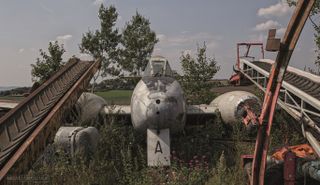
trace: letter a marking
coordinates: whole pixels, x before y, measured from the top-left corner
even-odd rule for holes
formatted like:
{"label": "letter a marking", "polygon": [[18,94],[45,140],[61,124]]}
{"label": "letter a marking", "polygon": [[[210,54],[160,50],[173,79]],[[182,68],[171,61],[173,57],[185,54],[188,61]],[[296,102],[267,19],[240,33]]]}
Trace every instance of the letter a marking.
{"label": "letter a marking", "polygon": [[155,150],[155,154],[158,152],[163,153],[162,150],[161,146],[159,141],[158,140],[156,146]]}

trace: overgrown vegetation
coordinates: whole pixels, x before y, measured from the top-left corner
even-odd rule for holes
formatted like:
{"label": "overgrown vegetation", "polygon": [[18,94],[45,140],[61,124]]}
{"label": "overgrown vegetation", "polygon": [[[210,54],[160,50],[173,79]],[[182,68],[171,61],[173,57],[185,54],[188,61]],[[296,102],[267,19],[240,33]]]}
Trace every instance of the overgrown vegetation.
{"label": "overgrown vegetation", "polygon": [[32,69],[31,73],[32,77],[32,81],[35,82],[41,83],[47,80],[48,79],[65,64],[62,60],[62,56],[65,52],[63,45],[58,45],[60,44],[56,41],[54,42],[49,42],[48,51],[50,53],[47,53],[41,49],[40,50],[40,58],[37,58],[36,64],[31,64]]}
{"label": "overgrown vegetation", "polygon": [[96,91],[98,92],[94,93],[103,98],[104,98],[109,105],[113,104],[116,105],[130,105],[131,99],[131,98],[133,91],[131,90],[111,90],[109,91]]}
{"label": "overgrown vegetation", "polygon": [[[249,137],[244,131],[242,124],[235,124],[230,127],[222,123],[219,117],[208,121],[206,123],[195,126],[186,127],[182,133],[178,133],[171,136],[171,157],[172,165],[169,167],[147,167],[146,144],[146,135],[134,131],[131,125],[116,122],[112,116],[107,118],[103,124],[97,122],[89,124],[99,128],[100,136],[99,146],[97,152],[93,155],[89,161],[79,158],[72,159],[63,153],[56,153],[50,161],[55,162],[45,163],[36,167],[30,171],[30,176],[41,177],[45,177],[53,184],[138,184],[144,184],[148,185],[161,184],[183,185],[188,184],[192,185],[197,184],[215,185],[236,184],[245,184],[244,174],[241,165],[240,156],[243,154],[253,154],[254,142],[243,142],[243,140],[255,139]],[[286,143],[291,144],[296,144],[304,142],[294,129],[287,123],[294,124],[281,112],[277,112],[272,134],[272,140],[270,153],[276,148]]]}
{"label": "overgrown vegetation", "polygon": [[184,53],[180,58],[181,62],[182,70],[184,74],[180,81],[184,91],[186,98],[188,104],[205,104],[203,103],[209,104],[213,99],[215,95],[209,90],[214,86],[209,82],[220,69],[215,59],[207,56],[206,51],[206,46],[204,42],[204,45],[201,47],[198,46],[197,51],[197,55],[195,59],[189,54],[184,55]]}
{"label": "overgrown vegetation", "polygon": [[[320,6],[320,0],[315,0],[315,2],[312,10],[309,16],[309,20],[311,23],[313,27],[315,32],[314,35],[314,40],[316,47],[314,51],[315,51],[316,55],[315,64],[317,68],[318,69],[313,69],[309,67],[308,66],[308,71],[315,74],[320,75],[320,26],[319,22]],[[287,0],[289,6],[296,6],[297,2],[296,0]]]}
{"label": "overgrown vegetation", "polygon": [[95,59],[101,58],[102,62],[102,71],[101,76],[106,77],[104,76],[111,75],[119,75],[120,71],[117,67],[117,60],[119,52],[117,47],[120,41],[121,37],[118,30],[115,26],[118,16],[118,14],[114,6],[105,7],[102,3],[99,9],[98,15],[100,22],[100,29],[93,31],[89,31],[84,34],[83,35],[81,43],[79,46],[81,52],[91,55]]}
{"label": "overgrown vegetation", "polygon": [[133,90],[136,85],[141,78],[117,78],[113,79],[107,79],[100,82],[95,85],[95,90],[97,91],[114,90],[114,89],[121,90]]}
{"label": "overgrown vegetation", "polygon": [[[83,34],[81,42],[79,45],[80,52],[92,56],[95,60],[100,59],[102,64],[101,69],[101,73],[94,77],[94,82],[92,86],[92,91],[93,91],[99,76],[104,78],[108,76],[117,77],[127,75],[140,76],[146,65],[148,60],[151,56],[154,46],[158,41],[155,33],[150,26],[150,21],[138,12],[133,16],[131,20],[127,22],[121,33],[115,26],[118,16],[115,6],[111,6],[105,7],[102,3],[97,14],[100,21],[100,28],[93,31],[90,30]],[[54,42],[49,42],[48,55],[44,50],[40,49],[40,57],[37,59],[36,64],[31,64],[32,68],[32,81],[38,83],[33,86],[35,88],[44,81],[48,79],[63,66],[62,56],[65,52],[65,48],[56,41]]]}
{"label": "overgrown vegetation", "polygon": [[2,91],[0,91],[0,97],[3,96],[21,96],[26,93],[30,90],[30,87],[18,87],[13,89]]}
{"label": "overgrown vegetation", "polygon": [[[238,159],[232,156],[239,151],[235,148],[237,142],[231,142],[227,144],[214,140],[220,138],[224,129],[222,123],[216,120],[208,122],[200,127],[191,128],[187,128],[184,133],[176,134],[172,136],[172,166],[168,167],[164,167],[148,168],[146,161],[146,146],[145,135],[137,132],[133,130],[132,126],[111,122],[114,119],[108,119],[108,121],[102,125],[98,123],[101,137],[98,150],[88,163],[80,158],[72,159],[62,153],[56,154],[53,159],[54,163],[45,164],[37,167],[30,172],[30,175],[37,176],[44,176],[49,178],[51,184],[182,184],[205,184],[211,176],[222,173],[221,169],[226,169],[223,173],[231,175],[230,171],[226,165],[234,165]],[[216,161],[220,158],[222,154],[226,156],[228,163],[219,162],[216,170]],[[251,148],[246,152],[250,152]]]}
{"label": "overgrown vegetation", "polygon": [[[273,153],[272,149],[276,149],[280,148],[284,146],[290,146],[299,144],[303,143],[307,143],[306,139],[302,137],[300,124],[285,111],[282,109],[280,109],[276,110],[273,122],[271,133],[271,150],[268,151]],[[255,92],[254,94],[261,100],[265,99],[264,98],[264,92],[262,91],[257,87],[255,87]]]}
{"label": "overgrown vegetation", "polygon": [[156,37],[156,33],[150,28],[150,21],[137,12],[132,18],[131,21],[126,23],[122,36],[121,43],[124,49],[120,50],[121,51],[120,58],[120,64],[122,67],[122,69],[128,72],[132,75],[140,77],[142,72],[146,66],[154,48],[154,45],[159,41]]}
{"label": "overgrown vegetation", "polygon": [[139,76],[141,72],[144,68],[153,51],[154,46],[157,42],[156,35],[154,31],[150,27],[150,21],[146,18],[137,12],[125,26],[121,34],[115,26],[118,16],[115,6],[106,7],[102,4],[99,10],[100,28],[94,31],[89,31],[84,34],[80,46],[80,50],[82,53],[86,53],[97,59],[102,59],[102,77],[106,77],[108,75],[115,76],[124,75],[124,73]]}

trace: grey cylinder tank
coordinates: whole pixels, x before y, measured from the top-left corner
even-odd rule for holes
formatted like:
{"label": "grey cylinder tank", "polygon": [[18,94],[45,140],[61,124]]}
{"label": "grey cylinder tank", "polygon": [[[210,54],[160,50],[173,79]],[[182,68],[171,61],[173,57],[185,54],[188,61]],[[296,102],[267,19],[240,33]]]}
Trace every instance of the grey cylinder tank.
{"label": "grey cylinder tank", "polygon": [[71,156],[74,156],[78,154],[85,155],[94,153],[97,147],[99,139],[99,134],[97,129],[93,127],[89,127],[85,128],[81,127],[60,127],[54,138],[54,143],[56,147],[65,151],[66,152],[71,154]]}
{"label": "grey cylinder tank", "polygon": [[226,93],[219,96],[210,103],[210,105],[217,107],[218,107],[222,120],[226,123],[235,123],[239,121],[241,121],[241,119],[245,111],[244,109],[244,105],[248,105],[256,115],[259,115],[261,110],[261,103],[258,97],[251,93],[244,91],[232,91]]}

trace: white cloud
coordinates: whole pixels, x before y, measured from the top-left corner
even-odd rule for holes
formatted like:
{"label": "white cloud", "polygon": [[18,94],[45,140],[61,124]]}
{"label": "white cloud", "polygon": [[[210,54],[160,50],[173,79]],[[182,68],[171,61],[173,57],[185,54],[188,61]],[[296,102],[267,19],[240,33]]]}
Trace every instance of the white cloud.
{"label": "white cloud", "polygon": [[60,44],[66,45],[67,44],[67,40],[68,42],[72,37],[72,35],[68,34],[65,35],[57,36],[56,39]]}
{"label": "white cloud", "polygon": [[20,53],[24,52],[26,50],[23,48],[21,48],[17,51]]}
{"label": "white cloud", "polygon": [[164,50],[160,47],[158,46],[160,45],[156,45],[154,48],[152,55],[155,55],[153,56],[157,55],[161,55],[161,56],[166,53],[162,51]]}
{"label": "white cloud", "polygon": [[273,29],[281,27],[281,24],[279,22],[271,20],[269,20],[263,23],[257,24],[254,29],[256,31],[263,31],[271,29]]}
{"label": "white cloud", "polygon": [[[249,36],[249,41],[252,42],[263,42],[267,41],[268,32],[267,34],[267,32],[258,32],[260,33],[253,34]],[[276,31],[277,34],[276,38],[280,38],[280,40],[283,36],[286,30],[286,28],[284,27],[279,28],[281,29],[277,29],[277,33]]]}
{"label": "white cloud", "polygon": [[185,30],[180,32],[182,33],[180,34],[186,34],[190,32],[186,30]]}
{"label": "white cloud", "polygon": [[206,45],[208,50],[213,50],[217,48],[218,46],[218,45],[216,41],[211,41],[212,42],[208,42]]}
{"label": "white cloud", "polygon": [[100,6],[104,1],[105,0],[94,0],[93,4],[96,5]]}
{"label": "white cloud", "polygon": [[56,38],[59,42],[59,40],[64,41],[70,40],[72,37],[72,35],[68,34],[67,35],[57,36]]}
{"label": "white cloud", "polygon": [[[32,48],[20,48],[18,51],[18,53],[29,53],[32,52],[30,53],[35,52],[37,51],[35,48],[31,47]],[[50,42],[52,42],[51,40]]]}
{"label": "white cloud", "polygon": [[163,34],[157,34],[157,38],[159,39],[159,43],[162,44],[173,46],[181,46],[190,45],[201,44],[204,42],[211,43],[215,40],[222,40],[222,38],[209,33],[204,32],[200,32],[198,33],[190,34],[184,33],[186,34],[180,34],[176,36],[167,36]]}
{"label": "white cloud", "polygon": [[166,57],[169,61],[172,68],[178,70],[178,72],[181,67],[179,61],[182,54],[191,54],[193,57],[197,51],[197,45],[202,47],[204,42],[206,43],[208,56],[215,52],[220,46],[219,44],[223,37],[212,33],[206,32],[185,32],[172,35],[161,33],[157,33],[157,37],[159,41],[154,48],[153,55],[160,55]]}
{"label": "white cloud", "polygon": [[252,42],[263,42],[267,40],[267,35],[265,34],[259,33],[261,34],[254,34],[249,36],[249,41]]}
{"label": "white cloud", "polygon": [[159,41],[164,41],[166,38],[167,37],[163,34],[157,34],[156,37]]}
{"label": "white cloud", "polygon": [[84,53],[80,53],[79,56],[80,59],[83,60],[93,60],[93,57],[88,54]]}
{"label": "white cloud", "polygon": [[283,36],[286,30],[286,29],[287,28],[283,27],[277,30],[277,34],[280,36]]}
{"label": "white cloud", "polygon": [[161,48],[157,47],[155,47],[154,50],[155,53],[161,52],[163,50]]}
{"label": "white cloud", "polygon": [[258,16],[267,17],[275,16],[277,17],[281,17],[286,15],[292,12],[293,10],[293,8],[289,7],[289,5],[285,2],[280,2],[278,3],[270,6],[266,8],[260,8],[258,11]]}
{"label": "white cloud", "polygon": [[182,52],[183,55],[188,55],[186,54],[191,55],[192,55],[192,50],[191,49],[187,49]]}
{"label": "white cloud", "polygon": [[45,5],[42,3],[40,3],[41,8],[46,12],[50,14],[53,14],[55,12],[50,8],[49,8]]}

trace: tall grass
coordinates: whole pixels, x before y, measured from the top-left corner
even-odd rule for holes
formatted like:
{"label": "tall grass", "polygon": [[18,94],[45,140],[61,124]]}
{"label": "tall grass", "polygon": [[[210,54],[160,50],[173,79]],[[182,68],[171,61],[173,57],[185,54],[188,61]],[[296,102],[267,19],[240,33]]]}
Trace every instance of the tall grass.
{"label": "tall grass", "polygon": [[[204,124],[186,127],[182,133],[178,133],[171,135],[171,161],[172,165],[169,167],[147,167],[146,135],[136,132],[131,125],[117,123],[113,117],[108,117],[103,124],[99,123],[91,123],[99,128],[100,138],[98,149],[88,161],[80,157],[72,158],[63,153],[57,153],[52,157],[53,163],[43,163],[34,168],[30,171],[30,175],[35,176],[47,176],[50,180],[50,184],[69,184],[73,185],[86,184],[117,184],[121,185],[128,184],[149,184],[153,185],[162,184],[183,185],[187,184],[191,185],[195,184],[218,185],[246,184],[241,164],[240,157],[243,154],[252,154],[254,149],[254,143],[245,143],[241,140],[253,138],[248,137],[240,123],[229,126],[223,124],[219,118],[210,120]],[[300,135],[290,126],[286,126],[288,120],[283,113],[277,113],[272,134],[272,140],[271,149],[281,146],[285,143],[291,144],[295,144],[303,142]],[[226,142],[222,142],[216,138],[228,138],[232,141]]]}

